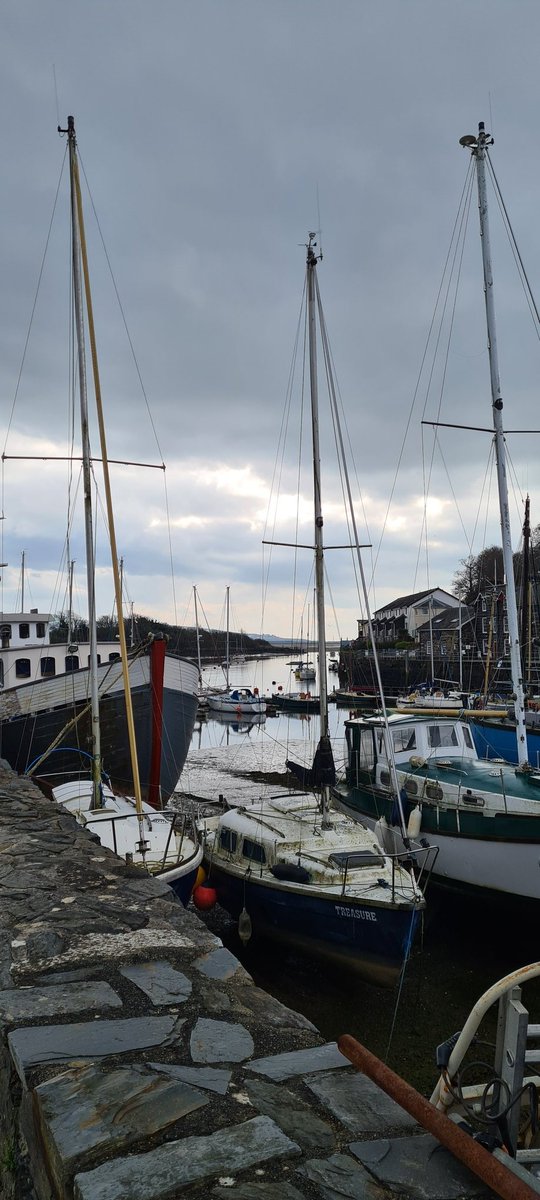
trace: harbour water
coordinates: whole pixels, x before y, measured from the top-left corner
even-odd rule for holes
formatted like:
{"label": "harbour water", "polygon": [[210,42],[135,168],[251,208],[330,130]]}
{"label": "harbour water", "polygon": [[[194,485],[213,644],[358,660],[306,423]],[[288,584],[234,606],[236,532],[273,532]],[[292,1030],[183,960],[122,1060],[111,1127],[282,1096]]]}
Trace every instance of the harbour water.
{"label": "harbour water", "polygon": [[[540,958],[535,913],[524,909],[518,913],[444,895],[434,889],[430,890],[424,926],[405,970],[401,989],[389,991],[364,983],[270,942],[252,942],[243,947],[229,918],[219,907],[203,918],[245,965],[261,988],[312,1020],[326,1038],[333,1039],[347,1031],[427,1095],[436,1082],[435,1047],[462,1026],[472,1006],[486,988],[513,969]],[[310,764],[318,740],[319,716],[282,714],[257,723],[217,721],[209,716],[198,724],[180,784],[182,792],[211,805],[221,794],[236,802],[258,795],[274,794],[284,786],[286,757]],[[259,687],[261,695],[269,695],[281,685],[284,691],[317,690],[317,681],[302,685],[291,677],[287,658],[278,657],[231,667],[230,682]],[[330,704],[331,734],[338,773],[344,764],[344,724],[349,711]],[[540,982],[528,985],[524,998],[537,1022],[540,1011]],[[205,672],[205,683],[223,686],[223,672],[214,668]],[[329,675],[329,687],[338,686],[337,674]],[[490,1059],[490,1052],[479,1050],[478,1058]],[[488,1041],[494,1037],[493,1021],[488,1027]],[[316,655],[309,657],[316,668]]]}

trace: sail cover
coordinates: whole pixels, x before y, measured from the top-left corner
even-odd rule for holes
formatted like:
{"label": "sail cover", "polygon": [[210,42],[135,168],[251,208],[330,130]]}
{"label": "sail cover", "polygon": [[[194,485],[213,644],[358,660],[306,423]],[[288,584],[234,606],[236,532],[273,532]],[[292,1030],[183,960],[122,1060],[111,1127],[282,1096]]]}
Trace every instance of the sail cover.
{"label": "sail cover", "polygon": [[336,773],[331,744],[329,736],[324,736],[320,739],[311,768],[305,767],[290,760],[286,760],[286,768],[299,780],[303,787],[310,788],[324,786],[333,786],[336,781]]}

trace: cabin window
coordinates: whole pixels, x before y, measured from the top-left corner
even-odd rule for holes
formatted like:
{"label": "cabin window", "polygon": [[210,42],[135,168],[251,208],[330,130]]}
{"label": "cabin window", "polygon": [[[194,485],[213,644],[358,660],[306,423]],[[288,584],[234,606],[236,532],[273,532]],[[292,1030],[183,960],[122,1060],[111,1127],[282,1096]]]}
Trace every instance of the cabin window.
{"label": "cabin window", "polygon": [[416,749],[416,736],[414,728],[406,727],[392,730],[394,746],[395,752],[408,751]]}
{"label": "cabin window", "polygon": [[45,622],[36,622],[36,638],[41,639],[45,637]]}
{"label": "cabin window", "polygon": [[109,662],[113,662],[118,661],[120,660],[121,656],[118,652],[114,652],[109,654]]}
{"label": "cabin window", "polygon": [[242,850],[243,856],[251,860],[262,864],[266,862],[266,857],[264,847],[260,844],[244,837]]}
{"label": "cabin window", "polygon": [[385,770],[381,770],[380,775],[380,784],[383,786],[390,786],[391,778],[390,780],[390,775],[389,771]]}
{"label": "cabin window", "polygon": [[367,770],[369,771],[373,769],[375,760],[373,738],[372,729],[362,730],[360,734],[360,742],[358,758],[358,765],[360,770]]}
{"label": "cabin window", "polygon": [[79,659],[77,655],[68,655],[65,659],[65,670],[67,673],[79,671]]}
{"label": "cabin window", "polygon": [[40,661],[40,671],[41,677],[50,677],[55,675],[55,661],[54,657],[43,657]]}
{"label": "cabin window", "polygon": [[3,649],[9,648],[12,631],[11,625],[7,624],[3,624],[0,629],[1,643]]}
{"label": "cabin window", "polygon": [[4,666],[3,661],[0,660],[0,687],[4,687]]}
{"label": "cabin window", "polygon": [[30,627],[28,623],[19,623],[19,637],[22,639],[28,639],[30,635]]}
{"label": "cabin window", "polygon": [[440,802],[443,798],[443,788],[437,783],[431,783],[429,781],[426,785],[426,797],[433,801]]}
{"label": "cabin window", "polygon": [[[97,657],[97,665],[101,665],[101,655],[98,654],[96,657]],[[88,664],[89,668],[91,664],[91,657],[92,656],[88,655]]]}
{"label": "cabin window", "polygon": [[435,748],[457,746],[458,742],[457,734],[454,726],[429,725],[428,730],[428,738],[430,747]]}
{"label": "cabin window", "polygon": [[15,667],[15,673],[17,678],[29,678],[31,674],[31,666],[30,659],[26,658],[21,658],[16,660]]}
{"label": "cabin window", "polygon": [[462,726],[463,735],[465,744],[468,748],[473,748],[473,742],[471,734],[469,728],[466,726]]}
{"label": "cabin window", "polygon": [[237,844],[237,833],[227,828],[222,828],[220,831],[220,847],[224,850],[231,852],[235,852]]}
{"label": "cabin window", "polygon": [[405,791],[408,796],[416,796],[418,793],[418,786],[415,780],[411,779],[406,779],[404,786]]}

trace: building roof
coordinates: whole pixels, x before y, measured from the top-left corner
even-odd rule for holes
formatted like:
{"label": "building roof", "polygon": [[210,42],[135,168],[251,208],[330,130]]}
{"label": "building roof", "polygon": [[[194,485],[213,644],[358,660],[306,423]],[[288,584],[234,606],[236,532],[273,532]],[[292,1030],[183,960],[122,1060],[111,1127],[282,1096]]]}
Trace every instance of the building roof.
{"label": "building roof", "polygon": [[[384,605],[377,609],[375,614],[386,612],[387,610],[399,607],[410,607],[424,598],[434,594],[436,592],[441,592],[446,595],[452,595],[437,586],[420,592],[402,596]],[[455,599],[453,596],[450,598]]]}
{"label": "building roof", "polygon": [[[461,627],[474,620],[474,608],[463,605],[459,607],[453,607],[445,610],[432,618],[431,625],[434,632],[450,631],[459,630],[460,615],[461,617]],[[429,623],[427,622],[419,628],[421,633],[429,632]]]}

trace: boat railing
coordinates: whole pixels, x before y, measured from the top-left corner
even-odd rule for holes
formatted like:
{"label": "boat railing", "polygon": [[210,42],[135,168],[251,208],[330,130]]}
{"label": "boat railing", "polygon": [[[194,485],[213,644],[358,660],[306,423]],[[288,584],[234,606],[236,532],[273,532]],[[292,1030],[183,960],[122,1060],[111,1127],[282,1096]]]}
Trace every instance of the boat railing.
{"label": "boat railing", "polygon": [[[418,899],[422,898],[431,877],[439,851],[438,847],[431,845],[415,846],[413,851],[408,850],[390,854],[381,849],[380,855],[381,859],[390,860],[392,881],[391,886],[392,898],[395,903],[396,895],[406,895],[403,883],[403,869],[409,874],[411,879],[411,890]],[[358,867],[358,853],[343,856],[344,873],[341,896],[345,895],[348,879],[348,871],[353,865],[353,860],[356,859],[354,866]]]}
{"label": "boat railing", "polygon": [[[540,1146],[520,1144],[520,1126],[523,1117],[522,1104],[528,1101],[531,1111],[531,1126],[535,1126],[538,1120],[538,1090],[540,1086],[540,1024],[529,1024],[529,1013],[521,1001],[521,984],[540,976],[540,962],[535,962],[511,973],[489,988],[475,1004],[462,1030],[437,1048],[437,1061],[441,1074],[430,1101],[438,1109],[473,1122],[477,1120],[484,1125],[489,1124],[494,1133],[504,1131],[504,1142],[511,1156],[525,1167],[540,1167]],[[475,1083],[465,1087],[463,1061],[487,1012],[498,1002],[497,1032],[493,1067],[488,1082]],[[525,1076],[527,1067],[536,1067],[537,1074]]]}
{"label": "boat railing", "polygon": [[[179,865],[182,860],[182,850],[188,823],[188,816],[184,814],[173,813],[170,822],[170,826],[161,864],[162,870],[165,865],[172,840],[178,829],[178,818],[181,818],[181,827],[178,838],[175,865]],[[135,811],[126,813],[106,813],[106,815],[99,815],[99,826],[110,826],[112,835],[112,849],[117,856],[122,857],[118,849],[116,830],[117,825],[122,822],[138,820],[138,816]],[[151,832],[153,818],[152,814],[143,813],[143,819]],[[169,817],[156,810],[156,816],[169,821]],[[95,811],[87,824],[91,824],[96,817]],[[195,831],[193,837],[195,844],[197,844],[197,836]]]}

